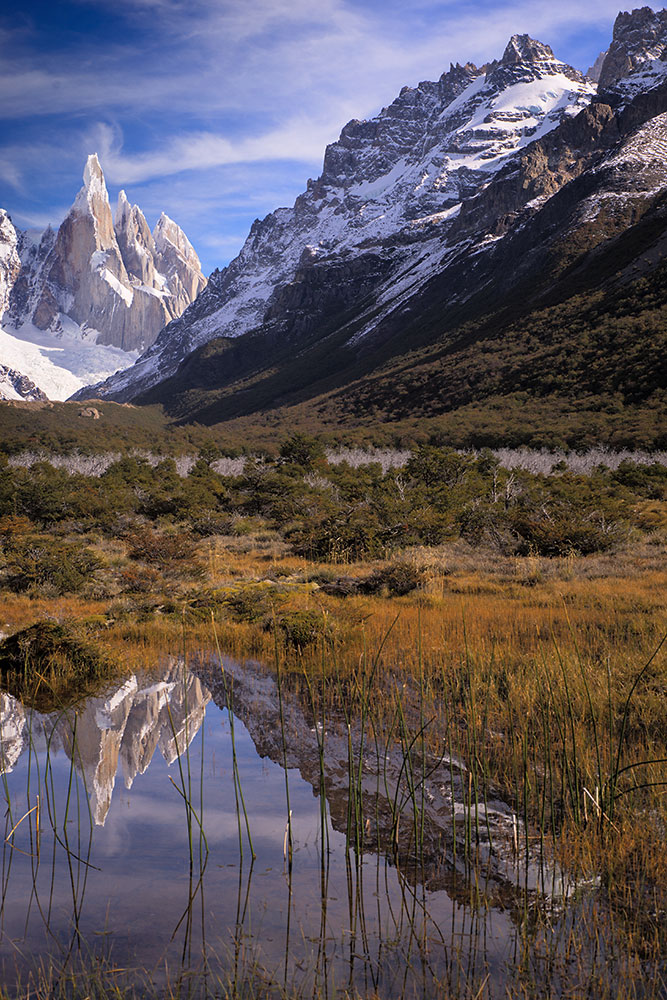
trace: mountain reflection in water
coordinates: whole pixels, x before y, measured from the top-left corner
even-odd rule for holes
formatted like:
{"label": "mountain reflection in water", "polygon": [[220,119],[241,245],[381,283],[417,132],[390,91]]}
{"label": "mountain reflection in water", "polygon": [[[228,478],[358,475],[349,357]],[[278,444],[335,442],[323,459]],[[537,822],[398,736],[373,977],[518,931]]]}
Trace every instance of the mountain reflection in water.
{"label": "mountain reflection in water", "polygon": [[[210,694],[192,673],[184,673],[182,663],[175,661],[160,678],[143,674],[132,675],[117,690],[86,701],[79,709],[44,715],[25,708],[17,699],[6,693],[0,694],[0,768],[11,772],[22,754],[26,753],[31,743],[38,753],[48,746],[52,752],[62,749],[81,774],[90,793],[91,811],[96,825],[104,826],[110,806],[118,769],[121,763],[126,790],[130,790],[137,775],[146,773],[157,747],[169,766],[194,740],[203,721]],[[75,740],[73,725],[74,714],[76,718]]]}
{"label": "mountain reflection in water", "polygon": [[[128,971],[130,986],[149,981],[158,992],[176,977],[187,976],[191,996],[232,992],[245,977],[261,975],[302,996],[348,991],[394,998],[429,994],[461,984],[474,995],[486,981],[487,996],[504,995],[505,971],[514,960],[527,897],[545,877],[545,868],[522,862],[520,875],[507,850],[517,819],[505,803],[488,798],[474,863],[452,850],[464,827],[468,780],[463,764],[450,758],[418,763],[425,789],[420,801],[423,849],[415,856],[414,825],[407,808],[394,828],[393,802],[405,802],[406,768],[397,740],[366,741],[333,717],[320,729],[300,693],[285,684],[280,697],[275,675],[260,665],[213,658],[188,663],[172,658],[160,673],[134,674],[119,687],[57,714],[38,714],[5,693],[0,702],[2,780],[7,801],[3,850],[0,955],[2,984],[25,983],[38,963],[61,970],[109,958]],[[350,833],[350,752],[358,775],[361,827]],[[551,873],[550,885],[562,898],[569,889]],[[285,856],[291,827],[294,864]],[[319,737],[326,738],[326,753],[319,757]]]}

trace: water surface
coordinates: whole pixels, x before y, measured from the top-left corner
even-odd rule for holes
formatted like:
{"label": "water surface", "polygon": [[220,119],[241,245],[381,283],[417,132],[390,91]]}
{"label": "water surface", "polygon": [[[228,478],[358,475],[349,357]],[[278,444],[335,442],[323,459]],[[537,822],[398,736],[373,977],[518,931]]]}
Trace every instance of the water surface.
{"label": "water surface", "polygon": [[[156,993],[184,981],[190,993],[220,992],[246,980],[272,982],[301,995],[334,995],[346,989],[388,997],[428,995],[442,988],[463,996],[484,987],[487,995],[503,995],[507,970],[515,969],[522,939],[522,900],[535,897],[535,872],[526,870],[522,892],[509,856],[479,848],[486,864],[471,871],[454,852],[452,827],[465,811],[457,797],[465,776],[452,761],[435,762],[420,800],[425,847],[418,855],[408,819],[396,834],[395,851],[385,850],[389,807],[406,775],[394,748],[360,747],[359,736],[332,722],[326,733],[317,730],[300,699],[287,691],[280,703],[274,677],[256,664],[197,662],[188,669],[175,659],[158,672],[133,675],[117,688],[60,713],[40,716],[4,693],[0,707],[4,794],[7,801],[3,854],[0,947],[3,983],[11,991],[49,967],[57,971],[98,962],[128,971],[117,974]],[[362,831],[350,836],[349,750],[361,755]],[[504,802],[489,803],[483,827],[505,844],[517,822]],[[326,737],[325,798],[319,796],[322,777],[317,741]],[[233,687],[234,715],[227,705]]]}

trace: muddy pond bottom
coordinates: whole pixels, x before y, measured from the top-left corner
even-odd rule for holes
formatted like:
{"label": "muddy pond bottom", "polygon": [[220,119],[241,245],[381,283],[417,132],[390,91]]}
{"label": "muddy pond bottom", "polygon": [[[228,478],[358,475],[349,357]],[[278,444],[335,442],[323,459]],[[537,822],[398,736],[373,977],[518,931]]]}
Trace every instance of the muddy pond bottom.
{"label": "muddy pond bottom", "polygon": [[[522,888],[508,862],[475,869],[456,859],[457,781],[464,782],[452,761],[436,762],[418,794],[409,792],[429,852],[419,858],[410,848],[410,826],[419,833],[400,790],[406,767],[392,761],[389,747],[368,753],[343,726],[317,727],[296,695],[277,691],[275,677],[256,664],[201,662],[187,668],[175,658],[159,672],[131,676],[119,688],[49,716],[32,711],[6,693],[0,697],[0,748],[5,809],[0,939],[1,982],[8,996],[73,982],[111,982],[138,995],[360,996],[504,996],[525,951],[526,905],[536,897],[534,872],[526,871]],[[379,832],[400,795],[403,847],[395,830],[395,852],[381,849]],[[483,826],[505,837],[516,823],[503,803],[496,803]],[[350,760],[358,777],[358,796],[350,797]],[[350,824],[351,812],[364,808],[360,823]]]}

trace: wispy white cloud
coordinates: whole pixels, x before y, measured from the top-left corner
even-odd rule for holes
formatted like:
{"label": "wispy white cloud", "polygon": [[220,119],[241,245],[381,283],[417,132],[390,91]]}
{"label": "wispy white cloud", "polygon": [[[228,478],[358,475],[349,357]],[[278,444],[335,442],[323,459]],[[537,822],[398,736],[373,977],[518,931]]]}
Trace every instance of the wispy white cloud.
{"label": "wispy white cloud", "polygon": [[47,211],[39,212],[33,212],[21,210],[11,212],[12,220],[17,227],[24,229],[33,229],[41,231],[45,230],[49,225],[55,228],[61,223],[69,211],[70,205],[55,206]]}
{"label": "wispy white cloud", "polygon": [[20,169],[14,161],[6,155],[0,158],[0,179],[15,190],[22,193],[24,190],[24,184]]}
{"label": "wispy white cloud", "polygon": [[[597,56],[599,38],[608,41],[619,0],[564,0],[541,4],[527,0],[414,0],[409,6],[400,0],[244,0],[116,0],[111,11],[120,28],[115,33],[75,32],[76,46],[65,53],[42,32],[37,14],[11,29],[6,21],[0,30],[2,54],[0,118],[8,123],[0,132],[0,185],[3,201],[21,196],[23,216],[48,216],[47,205],[62,205],[65,188],[75,190],[86,153],[98,150],[110,185],[136,187],[152,206],[160,195],[169,214],[192,221],[191,238],[212,241],[216,224],[222,245],[238,238],[240,205],[258,214],[294,197],[309,174],[318,174],[326,143],[336,139],[341,127],[352,117],[369,117],[393,99],[403,85],[436,78],[454,61],[482,63],[500,56],[511,33],[527,32],[551,44],[557,54],[585,66]],[[109,16],[108,0],[64,0],[63,7],[75,14]],[[232,235],[225,236],[226,213],[232,214]],[[597,40],[586,52],[587,38]]]}
{"label": "wispy white cloud", "polygon": [[[295,0],[289,7],[274,0],[255,0],[242,6],[199,3],[189,21],[194,26],[179,34],[197,53],[188,77],[174,74],[182,91],[197,95],[191,105],[193,112],[209,117],[214,113],[226,119],[215,129],[182,128],[170,135],[167,127],[148,151],[128,148],[121,133],[105,124],[98,125],[95,142],[110,178],[122,183],[236,163],[270,160],[297,160],[319,164],[326,143],[335,139],[341,126],[352,116],[365,117],[392,98],[402,84],[437,75],[454,59],[482,61],[500,55],[510,34],[519,29],[547,38],[576,23],[610,23],[617,0],[593,0],[582,13],[580,2],[566,0],[558,5],[536,5],[525,0],[495,6],[493,18],[480,19],[479,10],[447,4],[422,2],[419,7],[423,21],[437,10],[441,15],[436,25],[414,31],[409,45],[397,22],[376,12],[356,10],[338,0],[323,0],[316,9],[304,0]],[[169,103],[171,82],[151,78],[141,90],[145,102]],[[149,0],[160,5],[167,26],[181,25],[183,7],[171,0]],[[126,80],[118,91],[110,90],[109,100],[121,100],[129,85]],[[257,115],[277,124],[257,128]],[[241,113],[251,107],[245,123]],[[451,12],[442,18],[443,6]]]}
{"label": "wispy white cloud", "polygon": [[315,164],[321,161],[324,145],[332,136],[328,123],[314,121],[305,117],[285,121],[283,126],[257,136],[248,136],[232,140],[210,133],[202,132],[173,136],[153,151],[132,155],[125,154],[119,146],[117,134],[104,125],[98,127],[96,146],[107,178],[115,183],[130,183],[189,170],[207,170],[214,167],[271,160],[303,161]]}
{"label": "wispy white cloud", "polygon": [[477,4],[420,3],[418,17],[338,0],[322,0],[315,6],[305,0],[249,0],[245,4],[196,1],[191,7],[168,0],[149,0],[125,5],[136,19],[152,19],[151,45],[144,46],[131,36],[104,46],[95,38],[83,43],[79,57],[65,66],[58,53],[42,53],[37,66],[32,50],[22,45],[14,56],[9,45],[5,70],[0,79],[4,99],[1,116],[17,118],[30,114],[78,113],[103,108],[137,113],[159,109],[169,114],[211,115],[252,112],[281,118],[293,101],[308,115],[321,108],[333,123],[341,104],[347,105],[354,99],[361,115],[388,101],[397,86],[441,73],[451,59],[484,61],[499,54],[513,31],[527,31],[552,37],[571,27],[612,22],[618,0],[593,0],[584,6],[574,0],[553,4],[536,4],[523,1],[494,4],[492,17],[481,16]]}

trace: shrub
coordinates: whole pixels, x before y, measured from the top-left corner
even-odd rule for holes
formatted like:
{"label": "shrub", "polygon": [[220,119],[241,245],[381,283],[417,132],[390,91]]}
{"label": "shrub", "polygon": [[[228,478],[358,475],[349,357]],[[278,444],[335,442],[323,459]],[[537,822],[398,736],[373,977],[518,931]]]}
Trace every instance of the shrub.
{"label": "shrub", "polygon": [[123,591],[130,593],[141,593],[155,590],[158,584],[160,577],[158,570],[153,567],[132,565],[122,570],[119,575],[119,580]]}
{"label": "shrub", "polygon": [[195,545],[194,537],[188,532],[176,532],[172,533],[155,531],[145,526],[137,531],[131,532],[128,538],[129,550],[128,554],[130,558],[165,567],[172,567],[184,560],[191,559],[194,553]]}
{"label": "shrub", "polygon": [[513,525],[520,538],[517,551],[520,555],[535,554],[546,556],[562,556],[574,551],[584,555],[608,550],[621,541],[625,534],[624,526],[617,522],[607,522],[603,516],[593,512],[577,516],[573,511],[565,512],[560,511],[550,516],[544,513],[528,516],[520,516],[514,519]]}
{"label": "shrub", "polygon": [[0,672],[4,686],[15,696],[39,711],[47,712],[62,708],[88,695],[96,693],[102,683],[111,679],[119,668],[107,653],[102,651],[82,627],[74,623],[40,622],[16,633],[0,643]]}
{"label": "shrub", "polygon": [[280,448],[280,456],[283,463],[295,465],[303,469],[310,471],[318,465],[326,462],[325,450],[323,444],[315,438],[305,434],[297,432],[285,441]]}
{"label": "shrub", "polygon": [[315,576],[314,580],[319,584],[321,590],[325,593],[331,596],[345,597],[359,593],[360,587],[360,580],[349,576],[344,576],[333,579],[319,579]]}
{"label": "shrub", "polygon": [[295,554],[315,559],[336,562],[350,562],[374,556],[384,555],[386,550],[386,532],[370,509],[358,509],[350,512],[342,511],[315,523],[308,521],[287,531],[287,538]]}
{"label": "shrub", "polygon": [[56,542],[49,540],[34,540],[12,545],[7,553],[7,586],[17,593],[31,591],[51,596],[81,592],[102,564],[98,558],[88,549],[77,545]]}
{"label": "shrub", "polygon": [[233,592],[223,598],[223,602],[234,614],[237,620],[252,623],[261,621],[270,617],[273,605],[270,596],[265,588],[254,586],[247,586]]}
{"label": "shrub", "polygon": [[300,651],[329,634],[329,630],[326,621],[321,613],[310,610],[296,610],[283,613],[277,620],[277,625],[283,634],[286,644]]}
{"label": "shrub", "polygon": [[219,513],[213,510],[204,510],[199,515],[191,524],[191,529],[193,533],[201,537],[208,537],[216,535],[228,535],[234,533],[235,525],[237,519],[227,514]]}
{"label": "shrub", "polygon": [[424,585],[425,579],[424,570],[405,562],[396,562],[384,568],[377,570],[359,584],[359,588],[362,592],[374,594],[380,592],[385,592],[391,596],[403,596]]}

